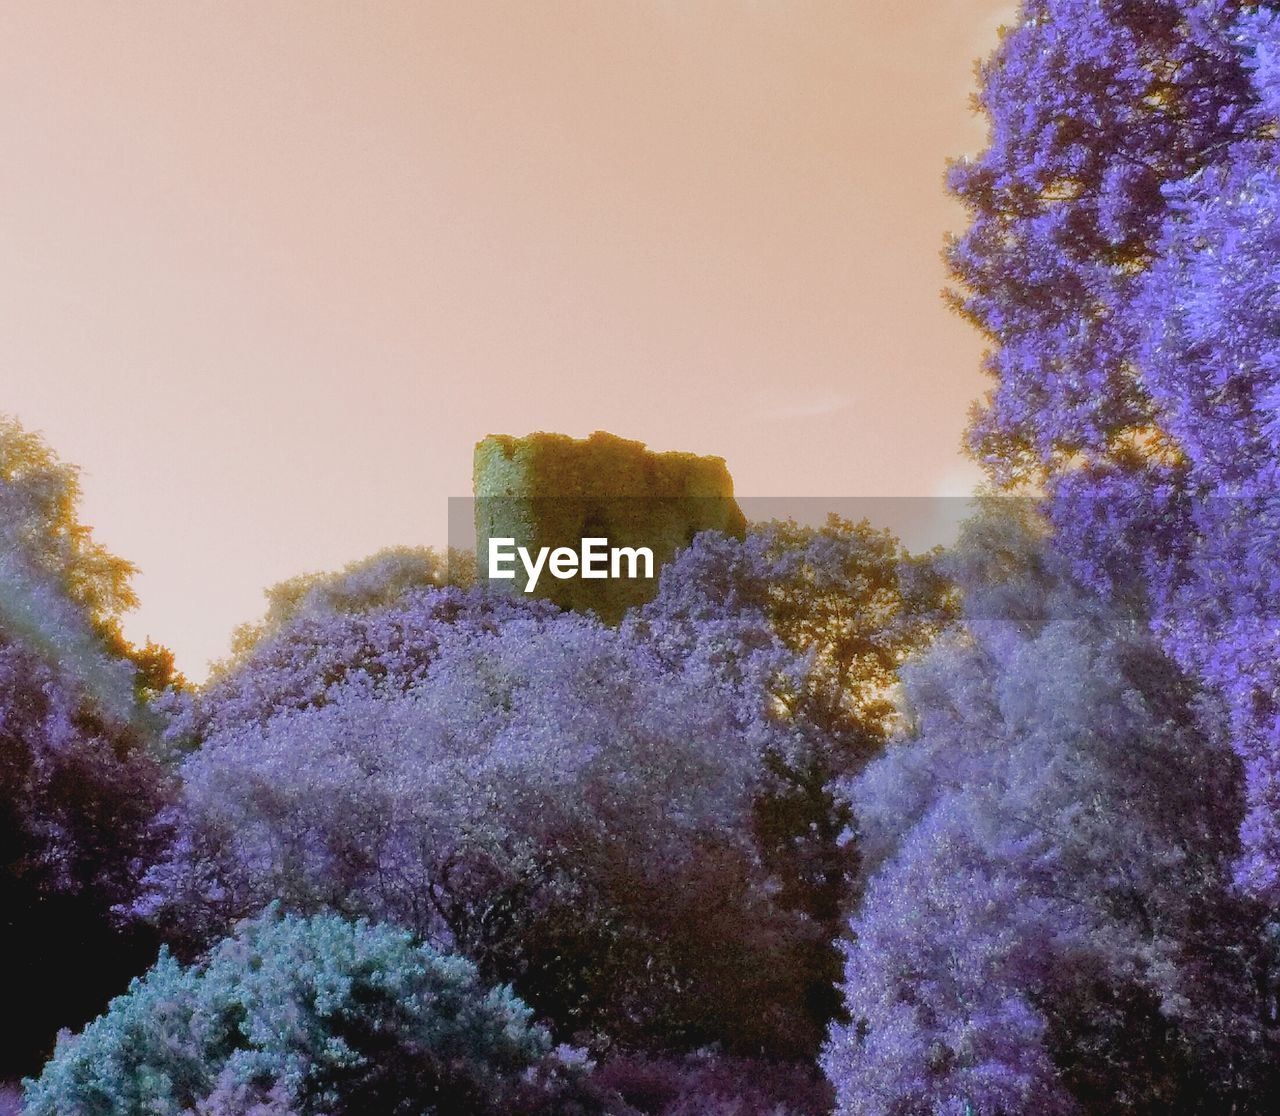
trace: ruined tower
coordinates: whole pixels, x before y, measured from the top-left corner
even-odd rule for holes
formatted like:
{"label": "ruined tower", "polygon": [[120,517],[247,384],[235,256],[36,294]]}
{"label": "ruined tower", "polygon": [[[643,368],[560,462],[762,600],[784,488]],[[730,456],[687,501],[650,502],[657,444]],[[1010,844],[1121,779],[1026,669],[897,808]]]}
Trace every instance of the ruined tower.
{"label": "ruined tower", "polygon": [[488,539],[511,538],[531,552],[544,547],[577,547],[584,537],[606,538],[613,547],[650,547],[656,560],[653,579],[539,579],[535,592],[569,609],[593,610],[609,622],[616,622],[628,608],[650,599],[657,590],[657,570],[701,531],[714,530],[741,536],[746,521],[734,498],[732,480],[723,459],[686,453],[653,453],[641,443],[598,431],[585,439],[538,432],[522,438],[493,434],[476,445],[473,476],[478,573],[482,580],[488,577]]}

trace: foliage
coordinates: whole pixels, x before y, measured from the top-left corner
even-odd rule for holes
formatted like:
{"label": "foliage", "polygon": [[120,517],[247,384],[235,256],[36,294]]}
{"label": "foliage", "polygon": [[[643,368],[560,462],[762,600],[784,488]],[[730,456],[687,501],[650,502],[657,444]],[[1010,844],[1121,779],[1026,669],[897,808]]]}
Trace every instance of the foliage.
{"label": "foliage", "polygon": [[11,1002],[22,1004],[24,1026],[0,1054],[0,1075],[29,1068],[47,1049],[58,1026],[87,1019],[153,946],[148,935],[115,925],[112,908],[135,899],[139,873],[157,849],[148,826],[167,794],[167,779],[150,754],[150,734],[135,699],[135,671],[111,633],[115,609],[128,602],[127,566],[106,556],[75,518],[75,471],[59,465],[41,441],[6,420],[0,422],[0,911],[0,948],[4,982]]}
{"label": "foliage", "polygon": [[266,589],[267,610],[261,621],[240,626],[233,635],[231,661],[220,668],[225,672],[250,655],[259,644],[305,616],[320,617],[338,614],[358,614],[394,605],[409,591],[453,583],[454,554],[446,562],[432,549],[402,546],[386,548],[368,557],[352,562],[338,572],[302,574]]}
{"label": "foliage", "polygon": [[[168,814],[169,855],[149,873],[150,895],[137,909],[200,944],[277,897],[292,911],[334,910],[396,922],[477,959],[486,973],[513,982],[538,1010],[570,1030],[696,1045],[732,1034],[743,1042],[776,1041],[788,1020],[788,919],[772,908],[750,836],[750,808],[766,743],[779,731],[757,694],[751,705],[700,659],[664,667],[646,643],[589,618],[432,590],[428,612],[464,601],[480,621],[435,624],[430,665],[412,686],[374,685],[362,667],[315,704],[258,719],[226,715],[182,766],[183,800]],[[419,598],[409,598],[399,619],[424,644]]]}
{"label": "foliage", "polygon": [[953,564],[965,595],[964,625],[904,673],[913,730],[873,764],[851,789],[866,857],[875,870],[846,946],[845,994],[851,1021],[834,1028],[823,1062],[837,1090],[840,1116],[926,1111],[942,1113],[1075,1112],[1105,1113],[1261,1111],[1275,1054],[1264,1039],[1271,993],[1263,914],[1230,892],[1230,868],[1242,806],[1239,768],[1226,744],[1222,715],[1158,649],[1139,614],[1099,600],[1072,580],[1065,562],[1023,525],[995,516],[972,526]]}
{"label": "foliage", "polygon": [[82,607],[96,624],[109,625],[138,603],[129,582],[135,567],[107,552],[78,517],[80,490],[77,468],[61,462],[40,436],[25,430],[9,416],[0,415],[0,550],[21,552],[30,565],[58,585],[69,600]]}
{"label": "foliage", "polygon": [[1026,0],[995,54],[982,68],[980,102],[990,121],[989,147],[975,160],[960,161],[952,170],[951,187],[971,212],[971,226],[951,248],[951,264],[963,288],[959,304],[993,342],[986,364],[998,385],[971,431],[974,448],[1002,476],[1031,476],[1083,454],[1091,461],[1123,457],[1133,440],[1158,420],[1152,399],[1132,363],[1139,320],[1131,310],[1168,218],[1170,199],[1164,188],[1227,158],[1237,142],[1260,133],[1264,123],[1232,22],[1245,5],[1235,0]]}
{"label": "foliage", "polygon": [[472,964],[416,943],[407,931],[324,915],[301,920],[272,911],[241,926],[197,965],[184,968],[167,953],[78,1036],[64,1035],[39,1080],[26,1082],[27,1116],[124,1116],[199,1113],[216,1116],[250,1112],[326,1116],[410,1113],[496,1114],[511,1111],[505,1104],[521,1091],[521,1078],[552,1055],[548,1033],[531,1023],[531,1011],[506,988],[484,988]]}
{"label": "foliage", "polygon": [[680,1058],[661,1058],[621,1055],[604,1062],[591,1077],[591,1085],[623,1100],[627,1116],[819,1116],[830,1111],[830,1099],[821,1082],[816,1081],[813,1066],[731,1058],[704,1051]]}
{"label": "foliage", "polygon": [[[771,786],[757,818],[763,847],[784,888],[785,900],[823,922],[837,917],[848,899],[849,857],[834,846],[850,820],[829,791],[833,780],[855,774],[880,748],[893,720],[898,671],[909,655],[927,645],[951,614],[950,590],[928,559],[912,559],[889,532],[832,516],[821,529],[780,521],[754,527],[744,540],[704,532],[663,571],[658,597],[631,619],[635,629],[671,656],[706,647],[729,677],[742,664],[774,655],[775,668],[761,675],[792,731],[778,739],[779,748],[766,756]],[[779,649],[792,655],[791,663],[777,657]]]}
{"label": "foliage", "polygon": [[[744,539],[704,532],[663,571],[657,599],[628,619],[629,626],[671,662],[699,654],[758,701],[763,688],[789,730],[775,736],[764,755],[764,779],[754,807],[755,841],[777,886],[776,902],[803,915],[812,929],[804,961],[811,1018],[822,1029],[840,1007],[833,988],[841,967],[833,944],[854,894],[858,870],[857,845],[842,839],[852,822],[847,802],[834,793],[835,781],[852,776],[880,751],[894,716],[893,700],[900,665],[934,636],[952,610],[950,590],[928,559],[911,559],[890,533],[833,516],[819,529],[782,521],[753,526]],[[758,682],[744,682],[751,669],[753,663]]]}
{"label": "foliage", "polygon": [[[802,684],[786,696],[793,717],[802,715],[829,733],[849,738],[884,737],[894,714],[893,695],[898,669],[910,654],[926,644],[950,615],[949,590],[928,559],[911,558],[890,532],[832,515],[821,529],[781,520],[753,526],[744,540],[706,531],[663,569],[658,599],[638,613],[637,620],[668,640],[681,624],[687,636],[717,622],[741,627],[742,617],[753,615],[784,648],[808,658]],[[736,655],[766,644],[769,638],[757,633],[754,643],[743,642]]]}
{"label": "foliage", "polygon": [[[92,530],[79,519],[80,486],[78,469],[61,461],[39,435],[26,430],[13,418],[0,414],[0,554],[5,558],[4,581],[24,583],[22,589],[8,593],[9,605],[35,582],[88,619],[94,642],[114,658],[126,659],[133,664],[134,701],[146,702],[170,686],[184,687],[186,682],[174,667],[170,651],[150,641],[140,649],[130,644],[121,631],[120,618],[138,604],[131,582],[136,566],[112,554],[93,538]],[[64,617],[68,608],[56,609]]]}
{"label": "foliage", "polygon": [[406,692],[424,679],[443,638],[452,632],[478,634],[497,632],[507,620],[522,617],[541,622],[557,614],[556,608],[545,602],[467,588],[412,588],[374,606],[353,611],[334,608],[305,608],[259,640],[215,675],[199,693],[170,693],[157,705],[169,716],[165,736],[169,749],[180,753],[192,750],[208,737],[264,724],[279,714],[319,707],[357,692],[390,697]]}
{"label": "foliage", "polygon": [[1076,540],[1077,571],[1097,587],[1110,590],[1115,574],[1143,570],[1154,623],[1164,645],[1183,667],[1210,683],[1228,702],[1233,746],[1244,762],[1248,804],[1237,880],[1272,904],[1280,899],[1280,722],[1277,623],[1278,477],[1280,374],[1276,343],[1278,173],[1275,133],[1280,121],[1276,58],[1280,32],[1275,5],[1221,0],[1032,1],[984,70],[983,104],[991,121],[991,145],[978,160],[957,166],[951,182],[974,218],[951,254],[966,310],[993,342],[987,365],[999,385],[973,428],[973,443],[998,478],[1043,477],[1064,539]]}

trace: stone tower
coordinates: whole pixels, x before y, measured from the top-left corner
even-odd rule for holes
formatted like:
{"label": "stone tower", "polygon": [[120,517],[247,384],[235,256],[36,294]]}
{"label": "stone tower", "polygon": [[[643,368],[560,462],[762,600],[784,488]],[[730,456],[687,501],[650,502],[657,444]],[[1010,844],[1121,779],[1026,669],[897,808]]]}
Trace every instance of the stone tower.
{"label": "stone tower", "polygon": [[[732,480],[723,459],[683,453],[653,453],[641,443],[598,432],[581,440],[558,434],[535,433],[523,438],[492,434],[476,445],[473,476],[478,576],[488,580],[488,539],[511,538],[531,552],[543,547],[578,547],[583,538],[602,537],[613,546],[651,548],[655,561],[654,577],[600,580],[540,578],[534,592],[570,609],[593,610],[610,623],[618,621],[626,609],[650,599],[656,591],[658,569],[701,531],[714,530],[741,536],[747,523],[733,496]],[[514,582],[494,581],[488,584],[520,590]]]}

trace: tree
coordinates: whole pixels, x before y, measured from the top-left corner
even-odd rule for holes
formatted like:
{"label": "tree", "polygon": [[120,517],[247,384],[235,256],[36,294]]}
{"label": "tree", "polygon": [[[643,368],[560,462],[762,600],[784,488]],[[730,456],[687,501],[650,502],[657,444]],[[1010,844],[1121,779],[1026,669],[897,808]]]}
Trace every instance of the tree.
{"label": "tree", "polygon": [[135,566],[109,553],[92,536],[92,531],[77,518],[80,493],[78,470],[59,460],[41,437],[22,428],[15,419],[0,414],[0,538],[4,551],[20,553],[33,570],[51,579],[71,601],[82,607],[98,630],[113,633],[120,617],[138,604],[130,582]]}
{"label": "tree", "polygon": [[893,701],[899,668],[912,653],[927,645],[953,610],[950,589],[927,558],[911,558],[889,532],[833,516],[819,529],[782,521],[754,526],[742,540],[707,531],[663,570],[658,597],[626,622],[671,662],[698,655],[758,703],[764,691],[781,712],[786,731],[777,734],[763,758],[765,776],[753,810],[756,842],[778,888],[778,902],[804,915],[812,932],[806,959],[811,1017],[821,1029],[840,1008],[833,988],[841,964],[833,945],[851,903],[858,875],[857,843],[843,839],[853,823],[848,803],[835,792],[836,781],[853,776],[880,751],[896,715]]}
{"label": "tree", "polygon": [[113,637],[114,610],[128,601],[127,566],[101,551],[76,519],[74,472],[58,464],[43,444],[7,420],[0,422],[0,913],[0,957],[10,1000],[22,1012],[22,1026],[0,1053],[0,1077],[30,1067],[49,1045],[58,1026],[80,1022],[100,1009],[115,986],[154,948],[149,935],[120,925],[114,909],[135,899],[138,876],[156,849],[149,824],[169,793],[167,776],[152,756],[150,728],[135,698],[136,671]]}
{"label": "tree", "polygon": [[525,616],[535,623],[548,622],[559,610],[546,601],[446,586],[413,588],[373,596],[376,603],[361,608],[305,607],[263,625],[260,634],[219,670],[198,693],[180,692],[167,695],[159,705],[168,718],[164,736],[169,750],[181,754],[198,747],[208,737],[253,725],[263,725],[277,715],[321,706],[354,690],[387,696],[405,693],[425,679],[444,638],[455,632],[478,634],[499,631],[506,621]]}
{"label": "tree", "polygon": [[756,701],[761,684],[769,688],[790,730],[766,758],[771,788],[758,820],[763,846],[780,879],[787,902],[828,924],[846,910],[852,864],[836,844],[850,821],[831,792],[832,781],[855,774],[881,749],[895,719],[894,697],[901,665],[936,635],[953,611],[950,589],[928,558],[911,558],[890,532],[831,516],[821,529],[780,521],[753,527],[744,540],[704,532],[664,570],[657,599],[630,618],[637,631],[676,656],[707,647],[726,677],[738,678],[745,663],[757,663],[749,692]]}
{"label": "tree", "polygon": [[303,617],[321,618],[338,614],[362,614],[394,605],[410,591],[466,582],[474,571],[458,552],[451,551],[445,560],[429,548],[403,546],[386,548],[366,558],[352,562],[337,572],[298,575],[266,589],[267,612],[259,622],[240,626],[233,635],[232,659],[221,667],[219,674],[231,671],[267,639],[296,624]]}
{"label": "tree", "polygon": [[1130,311],[1161,237],[1171,207],[1166,188],[1228,158],[1235,145],[1266,130],[1234,21],[1246,5],[1231,0],[1027,0],[993,56],[981,69],[979,104],[990,120],[989,147],[975,160],[958,162],[951,172],[951,187],[971,213],[969,230],[951,246],[950,259],[961,289],[956,302],[993,343],[985,365],[998,384],[970,431],[973,448],[1000,478],[1037,478],[1083,456],[1090,461],[1126,459],[1159,419],[1133,358],[1138,320]]}
{"label": "tree", "polygon": [[1034,0],[983,71],[982,103],[992,123],[990,147],[978,160],[955,167],[952,186],[971,209],[972,223],[951,254],[964,309],[993,342],[987,365],[999,384],[972,428],[973,445],[1000,481],[1043,480],[1064,540],[1074,540],[1077,573],[1105,592],[1133,568],[1144,572],[1153,626],[1182,667],[1211,684],[1228,701],[1233,746],[1244,762],[1248,803],[1237,880],[1269,903],[1280,901],[1280,736],[1278,614],[1277,403],[1280,399],[1274,305],[1280,294],[1276,233],[1277,43],[1276,6],[1223,0],[1109,0],[1101,5],[1070,0]]}
{"label": "tree", "polygon": [[997,516],[972,525],[951,565],[964,594],[964,624],[903,674],[911,726],[850,788],[871,879],[846,944],[845,994],[851,1021],[834,1026],[824,1060],[843,1116],[925,1111],[992,1116],[1015,1112],[1265,1112],[1272,1094],[1275,1051],[1265,1036],[1274,980],[1264,910],[1232,893],[1230,872],[1242,808],[1240,767],[1229,749],[1222,712],[1158,649],[1140,612],[1102,600],[1073,580],[1068,563],[1027,525]]}
{"label": "tree", "polygon": [[[513,603],[463,611],[478,621],[417,627],[423,601],[410,597],[397,623],[431,640],[430,662],[409,684],[389,674],[372,685],[362,650],[317,702],[264,704],[269,716],[211,713],[211,729],[182,765],[183,798],[167,816],[168,854],[149,874],[149,897],[137,909],[198,947],[277,898],[292,912],[328,910],[394,922],[475,959],[487,977],[507,981],[562,1029],[596,1039],[688,1048],[719,1040],[745,1049],[809,1042],[789,959],[797,922],[771,903],[751,838],[750,811],[767,742],[778,729],[757,687],[753,704],[699,660],[664,667],[649,644],[586,617]],[[456,590],[432,590],[430,601],[457,603]]]}

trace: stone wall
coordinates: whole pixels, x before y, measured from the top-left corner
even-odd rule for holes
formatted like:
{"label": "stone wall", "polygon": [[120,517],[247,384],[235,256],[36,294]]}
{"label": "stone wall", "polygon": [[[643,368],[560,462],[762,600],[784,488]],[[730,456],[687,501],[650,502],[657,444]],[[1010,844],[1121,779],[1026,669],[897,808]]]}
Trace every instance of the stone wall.
{"label": "stone wall", "polygon": [[[479,577],[487,578],[488,538],[509,537],[532,552],[542,547],[578,546],[583,537],[606,537],[611,546],[650,547],[656,563],[654,580],[559,580],[544,574],[534,591],[569,609],[593,610],[612,623],[628,608],[649,599],[657,589],[657,570],[700,531],[712,529],[741,536],[746,521],[734,498],[732,480],[723,459],[684,453],[653,453],[641,443],[599,432],[581,440],[558,434],[537,433],[521,438],[493,434],[476,445],[473,476]],[[490,584],[522,591],[523,583],[494,581]]]}

